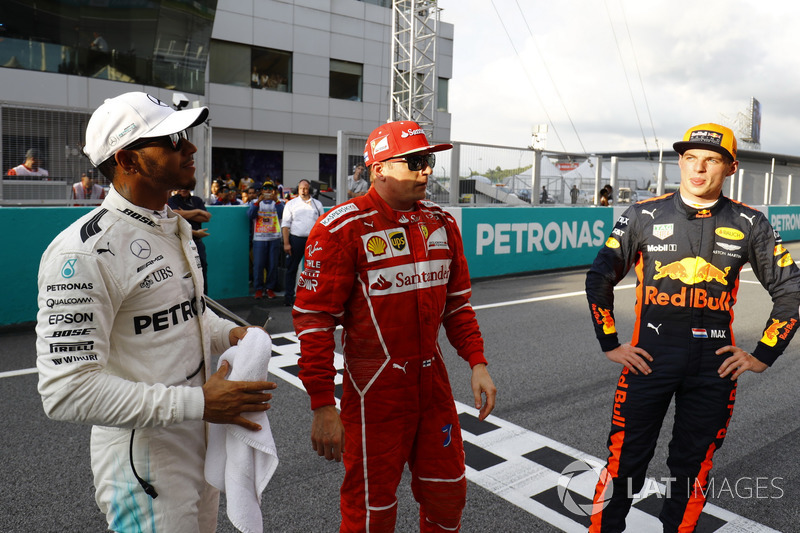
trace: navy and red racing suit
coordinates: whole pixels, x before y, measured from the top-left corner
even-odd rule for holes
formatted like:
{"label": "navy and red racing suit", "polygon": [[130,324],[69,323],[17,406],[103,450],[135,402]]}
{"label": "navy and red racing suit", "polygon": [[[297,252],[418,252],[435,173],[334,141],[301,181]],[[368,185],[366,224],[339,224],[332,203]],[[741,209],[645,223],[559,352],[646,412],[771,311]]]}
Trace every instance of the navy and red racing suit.
{"label": "navy and red racing suit", "polygon": [[344,456],[345,476],[341,489],[342,531],[394,531],[397,507],[396,490],[407,462],[412,473],[412,491],[420,506],[420,531],[458,531],[466,496],[464,454],[458,417],[437,337],[442,325],[457,353],[471,365],[486,363],[479,326],[469,301],[471,286],[459,230],[453,217],[430,202],[417,202],[412,212],[393,211],[372,188],[366,195],[343,203],[318,220],[307,240],[305,268],[301,277],[293,313],[295,330],[301,343],[300,378],[310,396],[312,409],[334,404],[334,329],[341,323],[345,370],[340,416],[345,430]]}
{"label": "navy and red racing suit", "polygon": [[715,354],[716,349],[736,343],[731,329],[741,269],[749,261],[756,276],[775,302],[753,356],[771,366],[791,340],[797,326],[800,301],[800,271],[763,213],[722,196],[711,208],[695,209],[686,205],[677,192],[633,205],[619,219],[587,274],[586,290],[596,334],[603,351],[608,352],[620,346],[614,320],[614,287],[634,266],[636,275],[636,313],[631,345],[641,347],[653,357],[650,375],[635,374],[623,368],[615,393],[608,447],[607,476],[602,476],[595,493],[591,532],[623,531],[632,496],[641,490],[663,419],[674,394],[676,405],[675,420],[667,461],[673,479],[660,516],[665,531],[692,531],[705,503],[704,495],[714,452],[722,446],[733,409],[737,384],[728,377],[720,378],[716,370],[731,353]]}

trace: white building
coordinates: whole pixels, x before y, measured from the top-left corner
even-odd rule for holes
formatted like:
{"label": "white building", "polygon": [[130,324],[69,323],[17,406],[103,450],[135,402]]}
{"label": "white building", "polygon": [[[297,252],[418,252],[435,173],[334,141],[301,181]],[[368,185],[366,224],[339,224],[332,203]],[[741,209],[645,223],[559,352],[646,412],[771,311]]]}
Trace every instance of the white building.
{"label": "white building", "polygon": [[[38,148],[53,179],[73,183],[90,164],[80,153],[87,116],[106,98],[131,90],[144,90],[170,103],[175,92],[183,93],[190,101],[210,106],[210,129],[195,128],[199,180],[205,183],[221,174],[262,179],[267,175],[293,187],[302,178],[335,184],[338,131],[365,135],[389,118],[391,63],[392,9],[390,0],[218,0],[128,1],[50,2],[50,10],[24,0],[3,0],[4,23],[0,43],[0,99],[3,137],[2,156],[3,171],[21,163],[27,148]],[[437,109],[432,139],[450,139],[450,115],[447,111],[447,83],[452,73],[453,25],[440,23],[436,49]],[[348,153],[349,168],[362,154]],[[96,46],[99,37],[107,46]]]}

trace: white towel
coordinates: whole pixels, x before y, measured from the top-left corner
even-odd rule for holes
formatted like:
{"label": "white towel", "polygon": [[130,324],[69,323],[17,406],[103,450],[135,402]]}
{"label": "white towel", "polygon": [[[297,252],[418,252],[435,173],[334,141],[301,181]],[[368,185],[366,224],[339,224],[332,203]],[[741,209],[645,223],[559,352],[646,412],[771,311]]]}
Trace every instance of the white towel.
{"label": "white towel", "polygon": [[[246,418],[259,424],[263,429],[255,432],[233,424],[210,424],[205,469],[206,480],[227,495],[227,516],[235,527],[245,533],[263,533],[261,506],[261,495],[278,465],[278,457],[266,412],[243,413]],[[267,333],[257,328],[248,328],[247,332],[237,345],[230,348],[220,357],[218,365],[227,360],[232,368],[227,379],[234,381],[267,381],[269,360],[271,355],[271,340]]]}

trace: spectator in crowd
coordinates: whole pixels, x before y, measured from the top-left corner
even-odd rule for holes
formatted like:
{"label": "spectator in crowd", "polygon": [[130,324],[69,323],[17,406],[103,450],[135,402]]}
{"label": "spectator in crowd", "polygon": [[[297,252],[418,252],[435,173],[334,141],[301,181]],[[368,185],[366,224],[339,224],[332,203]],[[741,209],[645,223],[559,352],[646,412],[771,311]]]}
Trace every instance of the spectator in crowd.
{"label": "spectator in crowd", "polygon": [[609,193],[607,188],[603,187],[600,191],[600,195],[599,204],[601,206],[609,206]]}
{"label": "spectator in crowd", "polygon": [[212,205],[230,205],[229,192],[230,192],[228,188],[221,185],[218,189],[216,194],[215,199]]}
{"label": "spectator in crowd", "polygon": [[[459,355],[472,367],[471,390],[480,421],[487,417],[495,405],[496,389],[486,367],[483,339],[470,301],[471,285],[459,229],[454,218],[438,206],[425,201],[425,183],[432,172],[436,152],[452,148],[451,144],[429,145],[422,129],[412,121],[386,123],[371,133],[363,153],[375,182],[367,194],[333,209],[315,225],[308,240],[308,262],[302,274],[293,311],[294,327],[301,344],[300,377],[309,395],[313,412],[311,441],[314,451],[328,460],[344,461],[345,473],[340,492],[341,531],[394,531],[397,509],[396,489],[408,464],[413,494],[419,505],[419,531],[459,531],[467,490],[463,441],[445,364],[438,341],[442,328]],[[338,325],[343,326],[344,381],[340,416],[334,400],[334,339]]]}
{"label": "spectator in crowd", "polygon": [[249,175],[245,175],[244,177],[240,179],[238,186],[240,191],[244,191],[248,189],[250,187],[254,185],[254,181]]}
{"label": "spectator in crowd", "polygon": [[252,252],[253,264],[253,283],[256,299],[261,299],[265,292],[268,299],[274,299],[278,278],[278,263],[280,258],[282,234],[280,224],[284,209],[284,205],[277,197],[277,190],[275,184],[267,181],[264,185],[262,193],[257,200],[252,202],[248,210],[248,216],[253,222]]}
{"label": "spectator in crowd", "polygon": [[90,199],[95,200],[102,200],[105,196],[105,191],[102,186],[94,182],[94,170],[89,170],[82,173],[81,180],[72,186],[72,198],[86,200]]}
{"label": "spectator in crowd", "polygon": [[223,180],[223,186],[228,188],[229,189],[234,189],[234,191],[237,187],[235,180],[232,178],[230,174],[226,174],[225,178]]}
{"label": "spectator in crowd", "polygon": [[369,183],[365,165],[362,163],[358,163],[355,167],[353,175],[348,188],[348,198],[353,198],[365,195],[369,187]]}
{"label": "spectator in crowd", "polygon": [[322,204],[311,196],[311,188],[309,180],[303,179],[297,184],[298,196],[289,201],[285,206],[281,225],[284,250],[288,256],[286,268],[284,306],[292,306],[294,302],[297,271],[304,257],[306,241],[311,230],[318,217],[322,215],[324,211]]}
{"label": "spectator in crowd", "polygon": [[206,209],[205,202],[198,196],[194,196],[189,189],[178,189],[174,195],[169,198],[168,205],[174,212],[188,221],[192,229],[192,236],[193,240],[196,245],[204,277],[204,294],[208,294],[208,269],[206,251],[205,245],[203,239],[209,235],[207,229],[202,227],[202,223],[210,221],[212,214]]}
{"label": "spectator in crowd", "polygon": [[573,185],[571,189],[570,190],[570,194],[571,204],[576,204],[579,194],[579,190],[576,185]]}
{"label": "spectator in crowd", "polygon": [[219,180],[212,180],[210,188],[210,195],[207,200],[208,205],[216,205],[220,191],[222,188],[222,182]]}
{"label": "spectator in crowd", "polygon": [[95,31],[93,34],[93,39],[90,45],[90,50],[97,52],[103,53],[107,53],[110,51],[107,42],[104,38],[99,32]]}
{"label": "spectator in crowd", "polygon": [[[186,137],[185,130],[203,123],[209,113],[206,107],[177,111],[144,92],[131,92],[106,100],[88,120],[84,153],[113,184],[102,204],[76,221],[55,238],[41,257],[38,278],[37,352],[38,388],[46,415],[57,420],[92,424],[90,449],[96,501],[107,520],[109,530],[208,533],[216,531],[220,493],[205,481],[208,423],[233,424],[254,432],[263,428],[245,417],[244,413],[267,411],[274,383],[262,381],[239,382],[225,379],[231,366],[224,361],[217,372],[211,373],[212,357],[239,343],[248,330],[214,314],[202,293],[202,273],[189,224],[166,207],[172,190],[195,188],[194,146]],[[86,317],[79,342],[59,343],[58,335],[72,329],[64,318],[77,313]]]}
{"label": "spectator in crowd", "polygon": [[242,205],[241,199],[239,199],[237,190],[235,187],[227,190],[228,197],[228,201],[226,205]]}
{"label": "spectator in crowd", "polygon": [[240,192],[242,205],[249,205],[255,198],[251,195],[250,190],[251,189],[247,189]]}
{"label": "spectator in crowd", "polygon": [[24,162],[8,171],[6,175],[13,176],[38,176],[45,177],[49,176],[49,172],[40,166],[42,163],[42,158],[39,151],[36,149],[32,148],[27,150]]}
{"label": "spectator in crowd", "polygon": [[542,190],[540,196],[540,204],[544,204],[548,203],[549,197],[548,193],[545,186],[542,186]]}
{"label": "spectator in crowd", "polygon": [[606,184],[603,188],[606,192],[607,205],[609,205],[613,204],[613,188],[610,184]]}

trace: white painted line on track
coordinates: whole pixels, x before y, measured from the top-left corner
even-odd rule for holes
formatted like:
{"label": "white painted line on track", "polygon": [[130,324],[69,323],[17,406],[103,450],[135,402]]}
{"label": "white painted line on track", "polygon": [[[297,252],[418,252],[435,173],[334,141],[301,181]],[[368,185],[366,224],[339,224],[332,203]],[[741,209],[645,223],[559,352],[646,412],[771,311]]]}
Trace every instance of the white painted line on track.
{"label": "white painted line on track", "polygon": [[27,368],[29,369],[24,369],[4,372],[0,373],[0,378],[14,377],[18,376],[23,375],[33,374],[38,372],[37,368]]}

